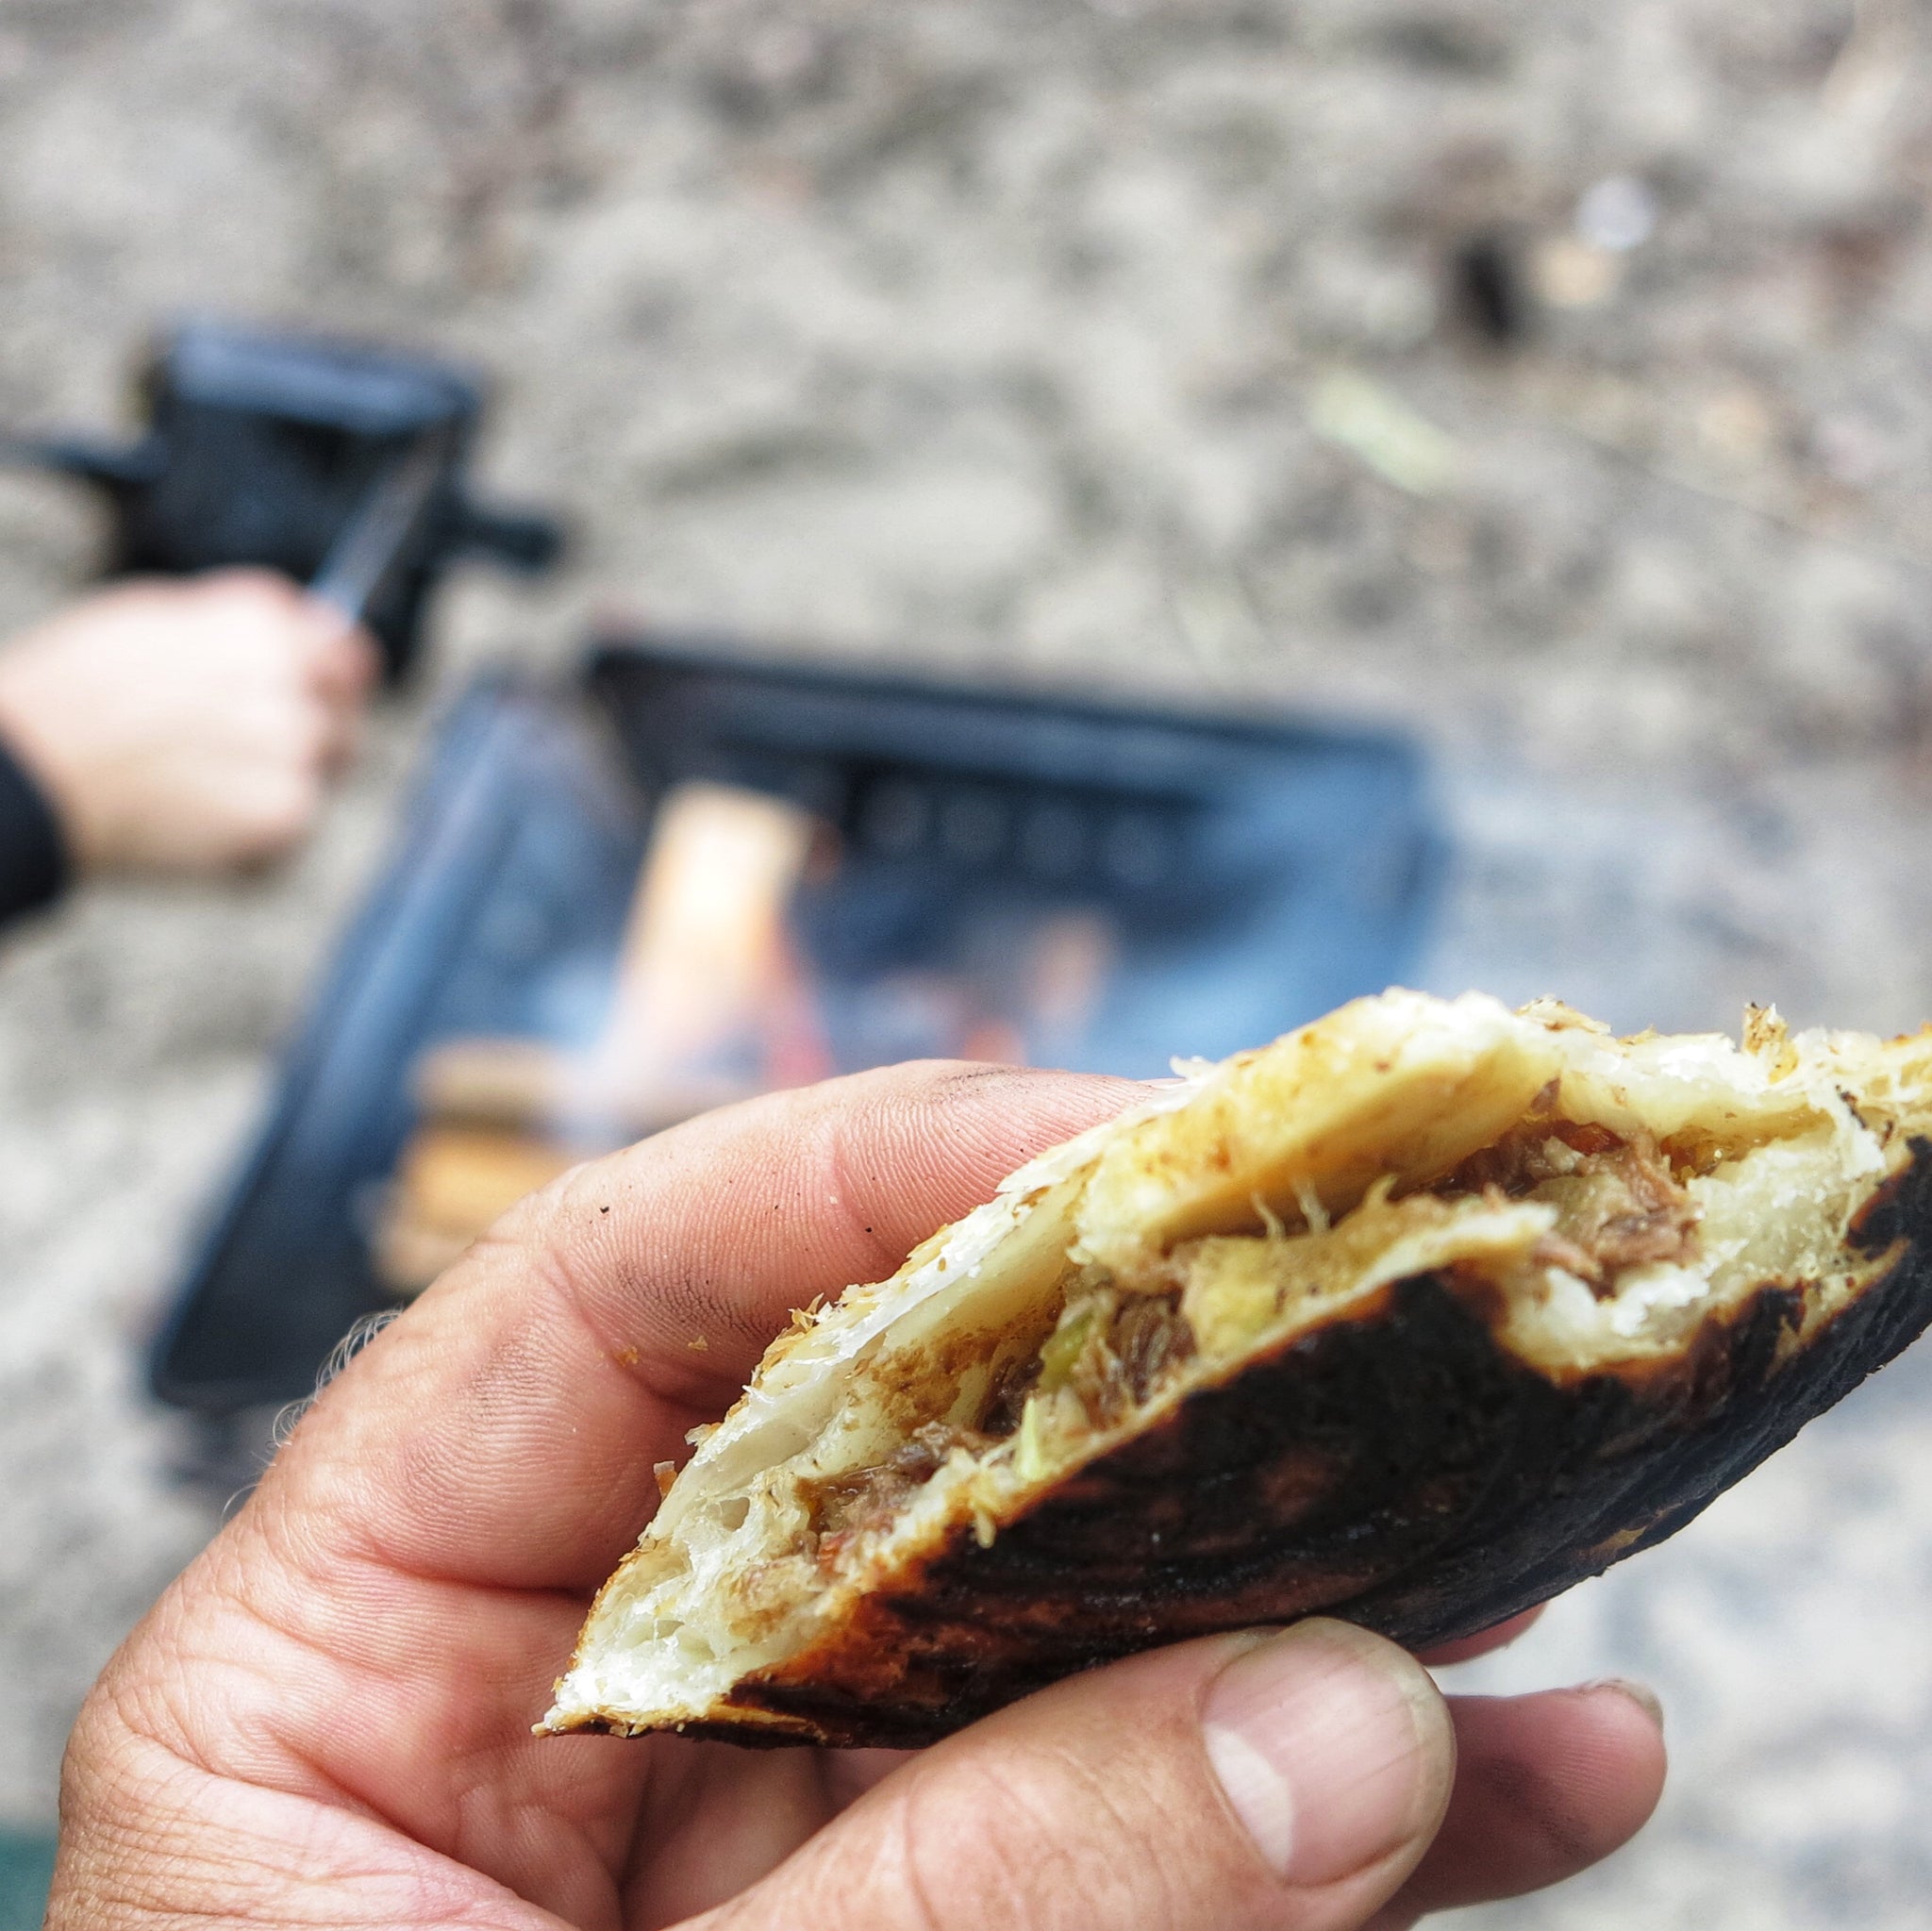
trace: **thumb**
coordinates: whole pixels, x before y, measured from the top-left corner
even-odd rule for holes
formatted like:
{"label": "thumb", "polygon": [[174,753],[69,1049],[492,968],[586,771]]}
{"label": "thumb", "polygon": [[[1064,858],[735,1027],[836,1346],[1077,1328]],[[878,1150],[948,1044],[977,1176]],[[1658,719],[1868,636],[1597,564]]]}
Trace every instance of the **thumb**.
{"label": "thumb", "polygon": [[1208,1640],[1129,1660],[1042,1691],[910,1761],[708,1924],[724,1931],[978,1931],[989,1924],[1028,1931],[1339,1931],[1362,1924],[1400,1886],[1436,1834],[1454,1777],[1451,1719],[1425,1671],[1402,1650],[1349,1624],[1313,1620],[1286,1630]]}

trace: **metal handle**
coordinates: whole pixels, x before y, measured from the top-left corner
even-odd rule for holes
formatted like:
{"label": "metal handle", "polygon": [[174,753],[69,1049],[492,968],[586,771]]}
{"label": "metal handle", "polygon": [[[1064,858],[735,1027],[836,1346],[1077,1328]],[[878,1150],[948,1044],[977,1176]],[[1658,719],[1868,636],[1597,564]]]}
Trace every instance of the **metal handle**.
{"label": "metal handle", "polygon": [[359,623],[419,532],[444,472],[445,437],[440,428],[424,432],[380,476],[339,535],[308,586],[310,595],[335,608],[351,624]]}

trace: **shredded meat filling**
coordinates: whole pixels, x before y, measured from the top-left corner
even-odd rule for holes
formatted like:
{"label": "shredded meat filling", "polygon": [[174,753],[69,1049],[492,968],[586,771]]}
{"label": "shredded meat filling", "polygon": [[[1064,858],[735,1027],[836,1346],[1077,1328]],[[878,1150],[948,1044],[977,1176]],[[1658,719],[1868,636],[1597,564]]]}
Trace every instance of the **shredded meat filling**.
{"label": "shredded meat filling", "polygon": [[1148,1397],[1169,1368],[1195,1353],[1194,1334],[1181,1309],[1179,1290],[1147,1294],[1124,1293],[1104,1285],[1071,1299],[1054,1334],[1047,1340],[1026,1382],[1008,1392],[1003,1409],[1018,1423],[1027,1396],[1071,1390],[1091,1424],[1101,1429],[1115,1424]]}
{"label": "shredded meat filling", "polygon": [[1666,1153],[1646,1134],[1625,1140],[1602,1127],[1558,1121],[1528,1123],[1465,1162],[1440,1190],[1445,1193],[1495,1192],[1502,1197],[1542,1201],[1557,1208],[1557,1225],[1541,1245],[1538,1258],[1574,1273],[1601,1293],[1610,1290],[1619,1272],[1631,1267],[1686,1260],[1695,1254],[1697,1209],[1674,1172]]}
{"label": "shredded meat filling", "polygon": [[803,1485],[821,1562],[831,1562],[853,1537],[886,1527],[958,1447],[976,1455],[1013,1434],[1020,1424],[1026,1402],[1037,1390],[1071,1388],[1094,1427],[1113,1426],[1147,1397],[1168,1369],[1194,1353],[1193,1334],[1180,1309],[1178,1293],[1120,1296],[1105,1288],[1074,1304],[1041,1351],[1009,1370],[996,1384],[976,1428],[934,1422],[919,1428],[884,1462]]}
{"label": "shredded meat filling", "polygon": [[981,1431],[997,1440],[1010,1438],[1021,1424],[1026,1401],[1039,1386],[1042,1373],[1042,1362],[1039,1352],[1013,1361],[996,1380],[979,1424]]}
{"label": "shredded meat filling", "polygon": [[826,1543],[886,1525],[901,1507],[937,1471],[956,1447],[976,1452],[991,1445],[992,1438],[982,1432],[937,1421],[916,1429],[885,1462],[803,1485],[814,1530],[820,1537],[821,1556],[830,1555]]}
{"label": "shredded meat filling", "polygon": [[[1197,1346],[1178,1292],[1127,1293],[1101,1280],[1077,1289],[1045,1343],[1001,1373],[974,1426],[927,1423],[880,1464],[804,1485],[822,1562],[829,1563],[852,1538],[886,1527],[958,1448],[977,1455],[1016,1433],[1030,1399],[1071,1390],[1092,1428],[1107,1429],[1126,1419]],[[1538,1117],[1467,1160],[1433,1191],[1447,1196],[1473,1194],[1545,1202],[1557,1209],[1557,1224],[1538,1247],[1538,1259],[1568,1271],[1605,1294],[1627,1267],[1687,1259],[1695,1253],[1697,1211],[1662,1149],[1645,1134],[1625,1139],[1600,1127]]]}
{"label": "shredded meat filling", "polygon": [[1195,1337],[1180,1308],[1180,1291],[1123,1295],[1107,1287],[1081,1294],[1071,1302],[1054,1334],[1035,1356],[1016,1364],[997,1382],[978,1428],[993,1439],[1008,1439],[1020,1426],[1027,1401],[1035,1394],[1071,1387],[1094,1426],[1109,1426],[1147,1397],[1168,1369],[1195,1353]]}
{"label": "shredded meat filling", "polygon": [[1122,1299],[1096,1326],[1075,1365],[1071,1380],[1095,1425],[1110,1426],[1148,1397],[1168,1368],[1194,1353],[1193,1333],[1180,1310],[1180,1294],[1176,1292],[1129,1295]]}

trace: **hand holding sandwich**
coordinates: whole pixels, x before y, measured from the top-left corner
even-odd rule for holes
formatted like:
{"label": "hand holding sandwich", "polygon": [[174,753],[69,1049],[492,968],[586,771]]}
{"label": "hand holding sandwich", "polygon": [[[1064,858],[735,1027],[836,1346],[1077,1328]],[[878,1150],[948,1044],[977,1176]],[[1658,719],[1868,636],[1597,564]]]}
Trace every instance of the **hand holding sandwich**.
{"label": "hand holding sandwich", "polygon": [[1060,1683],[922,1753],[749,1751],[676,1738],[532,1737],[591,1594],[653,1510],[658,1463],[682,1458],[684,1432],[725,1408],[791,1308],[892,1271],[908,1249],[1034,1151],[1114,1113],[1136,1090],[1119,1082],[986,1069],[904,1068],[745,1104],[576,1171],[512,1213],[325,1391],[248,1506],[160,1602],[106,1672],[75,1731],[63,1800],[63,1845],[49,1923],[58,1929],[244,1920],[270,1925],[716,1926],[892,1931],[998,1925],[1291,1931],[1407,1926],[1425,1912],[1550,1884],[1613,1850],[1650,1812],[1663,1771],[1657,1723],[1636,1696],[1605,1686],[1508,1700],[1444,1699],[1402,1651],[1328,1621],[1182,1644]]}

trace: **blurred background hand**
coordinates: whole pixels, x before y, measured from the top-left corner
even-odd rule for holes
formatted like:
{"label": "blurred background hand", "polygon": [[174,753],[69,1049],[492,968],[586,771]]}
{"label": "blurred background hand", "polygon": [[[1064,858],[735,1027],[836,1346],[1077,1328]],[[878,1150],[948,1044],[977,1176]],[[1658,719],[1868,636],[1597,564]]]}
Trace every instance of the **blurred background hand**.
{"label": "blurred background hand", "polygon": [[212,871],[272,859],[300,841],[315,821],[328,776],[349,756],[376,665],[369,639],[291,582],[267,571],[229,571],[184,581],[139,581],[93,594],[0,649],[0,738],[46,793],[61,824],[71,859],[82,871]]}

